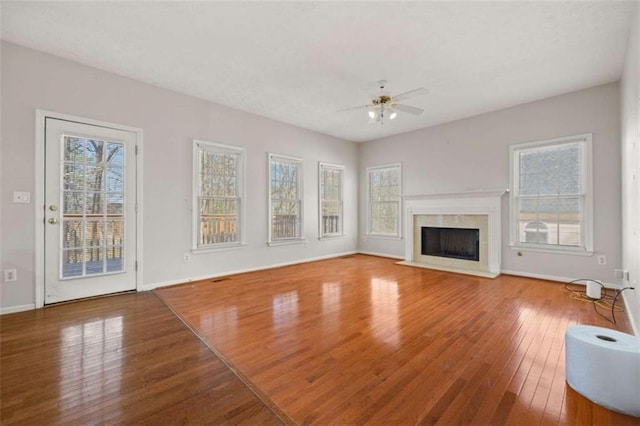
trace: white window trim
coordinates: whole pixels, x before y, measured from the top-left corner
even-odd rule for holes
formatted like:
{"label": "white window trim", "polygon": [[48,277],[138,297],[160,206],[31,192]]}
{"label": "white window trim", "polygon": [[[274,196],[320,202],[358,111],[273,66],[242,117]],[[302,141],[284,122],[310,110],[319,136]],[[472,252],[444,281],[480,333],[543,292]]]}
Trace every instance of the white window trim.
{"label": "white window trim", "polygon": [[[366,231],[365,236],[370,237],[397,240],[402,240],[402,216],[403,218],[402,209],[402,204],[403,194],[402,185],[403,181],[402,168],[402,164],[398,162],[399,163],[393,163],[376,166],[367,167],[366,172],[366,201],[367,205],[366,220]],[[370,194],[371,190],[370,185],[370,172],[386,169],[390,169],[392,168],[398,168],[399,178],[400,176],[399,185],[398,214],[397,223],[398,232],[395,234],[377,233],[371,232],[371,203]]]}
{"label": "white window trim", "polygon": [[[593,171],[592,148],[592,134],[588,133],[546,140],[510,145],[509,150],[510,180],[512,189],[510,193],[510,241],[509,245],[512,250],[575,255],[590,256],[594,254],[593,231]],[[583,142],[585,146],[582,168],[587,172],[582,175],[582,183],[584,190],[584,219],[582,232],[583,236],[584,247],[577,247],[541,244],[519,242],[518,234],[517,205],[516,200],[519,190],[519,184],[517,180],[519,163],[516,161],[518,152],[524,149],[535,148],[547,146],[559,145],[571,142]]]}
{"label": "white window trim", "polygon": [[[267,180],[268,190],[267,198],[268,206],[267,212],[268,228],[268,235],[267,246],[276,246],[294,244],[307,243],[304,237],[304,180],[304,173],[303,160],[302,158],[278,154],[272,153],[268,153],[267,157],[268,181]],[[297,163],[299,167],[298,180],[298,191],[300,198],[300,237],[272,240],[272,205],[271,182],[272,178],[271,167],[271,161],[274,159],[281,159],[290,162]]]}
{"label": "white window trim", "polygon": [[[344,229],[344,190],[345,166],[343,165],[323,162],[319,162],[318,169],[318,235],[320,240],[333,239],[343,237],[345,236]],[[340,200],[341,204],[340,219],[340,232],[337,233],[323,234],[322,223],[322,205],[321,182],[323,169],[330,170],[337,170],[341,172],[340,187]]]}
{"label": "white window trim", "polygon": [[[192,252],[195,254],[235,249],[246,246],[246,170],[245,166],[246,162],[246,151],[244,148],[231,145],[217,143],[197,139],[193,139],[192,175]],[[199,204],[200,172],[199,154],[201,146],[206,147],[211,147],[218,151],[225,151],[238,154],[240,159],[238,169],[238,191],[240,195],[240,206],[239,213],[240,217],[238,221],[239,231],[240,236],[239,241],[228,243],[220,243],[203,246],[198,246],[198,229],[200,225],[200,208]]]}

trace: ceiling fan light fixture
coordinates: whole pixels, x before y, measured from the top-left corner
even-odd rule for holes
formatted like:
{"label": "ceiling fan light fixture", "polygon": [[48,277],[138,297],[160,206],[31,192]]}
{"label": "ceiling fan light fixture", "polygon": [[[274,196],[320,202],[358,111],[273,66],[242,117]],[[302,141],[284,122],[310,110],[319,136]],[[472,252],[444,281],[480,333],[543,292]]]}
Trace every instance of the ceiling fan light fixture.
{"label": "ceiling fan light fixture", "polygon": [[380,90],[379,94],[373,97],[368,105],[359,106],[345,109],[346,110],[359,110],[366,109],[369,123],[375,123],[383,125],[385,120],[394,120],[397,116],[399,112],[415,115],[421,114],[424,110],[416,107],[398,103],[398,101],[425,94],[427,91],[423,88],[416,89],[393,96],[385,92],[386,81],[383,80],[378,82]]}

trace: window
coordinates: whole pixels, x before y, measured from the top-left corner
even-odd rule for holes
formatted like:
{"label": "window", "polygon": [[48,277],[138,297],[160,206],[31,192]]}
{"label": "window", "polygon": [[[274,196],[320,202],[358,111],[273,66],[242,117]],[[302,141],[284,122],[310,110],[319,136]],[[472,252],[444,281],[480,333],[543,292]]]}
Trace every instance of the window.
{"label": "window", "polygon": [[218,248],[244,244],[244,165],[245,151],[241,148],[202,141],[194,139],[194,231],[194,249]]}
{"label": "window", "polygon": [[591,157],[591,135],[580,135],[558,139],[517,145],[510,147],[510,156],[512,176],[511,209],[511,245],[520,249],[525,248],[590,254],[593,249],[592,232]]}
{"label": "window", "polygon": [[269,245],[273,244],[303,241],[302,232],[303,227],[302,204],[303,195],[302,186],[302,159],[272,154],[269,154],[269,208],[270,212],[269,231]]}
{"label": "window", "polygon": [[367,234],[372,235],[401,238],[400,222],[401,196],[401,164],[396,164],[367,168],[368,219],[368,225]]}
{"label": "window", "polygon": [[319,233],[321,238],[339,236],[343,235],[343,192],[344,166],[325,163],[319,163],[319,214],[320,218]]}

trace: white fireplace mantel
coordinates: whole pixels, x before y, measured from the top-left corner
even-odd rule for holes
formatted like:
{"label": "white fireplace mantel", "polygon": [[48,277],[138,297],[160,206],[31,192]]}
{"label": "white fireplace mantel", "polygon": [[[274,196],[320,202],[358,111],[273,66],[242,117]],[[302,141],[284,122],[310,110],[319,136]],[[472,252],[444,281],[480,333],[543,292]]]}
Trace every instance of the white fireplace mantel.
{"label": "white fireplace mantel", "polygon": [[488,198],[493,199],[495,198],[500,199],[504,194],[510,191],[507,189],[500,189],[498,190],[479,190],[456,193],[444,193],[422,194],[404,195],[402,199],[406,202],[410,201],[423,200],[448,199],[471,198]]}
{"label": "white fireplace mantel", "polygon": [[[509,190],[486,190],[457,193],[447,193],[408,195],[403,197],[405,213],[405,259],[404,264],[415,264],[414,253],[414,232],[413,228],[414,216],[419,215],[488,215],[488,257],[486,276],[496,277],[501,271],[501,198]],[[469,272],[461,268],[460,272]],[[429,265],[415,265],[429,267],[430,266]]]}

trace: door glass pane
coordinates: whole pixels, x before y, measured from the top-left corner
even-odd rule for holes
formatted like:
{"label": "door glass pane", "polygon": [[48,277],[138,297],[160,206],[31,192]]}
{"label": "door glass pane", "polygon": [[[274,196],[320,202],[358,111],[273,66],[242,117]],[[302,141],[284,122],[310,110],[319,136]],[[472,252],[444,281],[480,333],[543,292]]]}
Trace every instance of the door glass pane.
{"label": "door glass pane", "polygon": [[107,194],[107,214],[111,217],[118,216],[122,216],[124,209],[124,197],[123,199],[124,194],[123,192],[115,193],[112,192]]}
{"label": "door glass pane", "polygon": [[104,142],[99,140],[87,139],[81,139],[85,146],[86,155],[84,159],[85,163],[89,165],[102,165],[104,157]]}
{"label": "door glass pane", "polygon": [[63,152],[62,201],[61,272],[61,278],[69,278],[124,271],[123,255],[124,251],[125,219],[124,213],[125,183],[125,145],[120,143],[64,135],[62,146]]}
{"label": "door glass pane", "polygon": [[104,246],[104,222],[100,220],[90,220],[86,222],[86,232],[84,242],[84,247],[100,247]]}
{"label": "door glass pane", "polygon": [[85,183],[87,190],[92,191],[101,191],[102,187],[104,183],[104,170],[102,166],[97,167],[92,165],[87,165],[85,171]]}
{"label": "door glass pane", "polygon": [[124,246],[107,246],[107,251],[106,255],[108,260],[107,261],[107,272],[118,272],[124,270]]}
{"label": "door glass pane", "polygon": [[104,212],[103,193],[97,192],[90,192],[92,193],[87,192],[85,195],[85,213],[92,216],[97,215],[101,216]]}
{"label": "door glass pane", "polygon": [[65,137],[64,152],[64,160],[74,163],[78,163],[82,164],[85,153],[85,146],[84,142],[80,138],[70,137]]}
{"label": "door glass pane", "polygon": [[63,248],[75,248],[82,247],[84,235],[84,224],[82,220],[64,219],[63,224]]}
{"label": "door glass pane", "polygon": [[72,191],[65,191],[63,199],[63,212],[65,213],[65,217],[69,217],[69,215],[82,215],[84,208],[84,199],[85,195],[84,192]]}
{"label": "door glass pane", "polygon": [[[107,245],[124,245],[124,219],[109,219],[107,222],[106,241]],[[119,255],[114,254],[117,258]]]}
{"label": "door glass pane", "polygon": [[124,188],[124,172],[122,169],[109,167],[106,171],[106,186],[108,191],[113,191],[122,192]]}
{"label": "door glass pane", "polygon": [[74,249],[70,250],[62,250],[63,277],[79,277],[83,275],[83,264],[82,249]]}
{"label": "door glass pane", "polygon": [[64,189],[72,191],[76,190],[81,191],[85,190],[84,173],[84,165],[76,163],[64,163]]}
{"label": "door glass pane", "polygon": [[86,275],[90,275],[101,274],[105,272],[104,267],[104,254],[105,250],[102,248],[90,248],[85,250],[85,256],[84,260],[85,264],[85,271]]}

